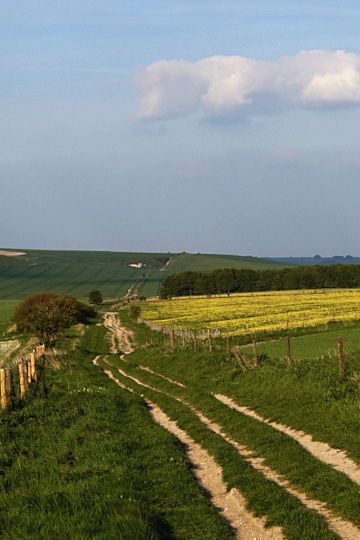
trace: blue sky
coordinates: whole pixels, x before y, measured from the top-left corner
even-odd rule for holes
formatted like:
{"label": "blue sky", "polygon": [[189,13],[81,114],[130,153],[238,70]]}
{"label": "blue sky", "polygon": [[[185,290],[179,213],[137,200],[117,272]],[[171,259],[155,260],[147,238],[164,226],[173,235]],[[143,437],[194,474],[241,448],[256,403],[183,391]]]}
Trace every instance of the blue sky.
{"label": "blue sky", "polygon": [[360,8],[356,2],[323,1],[285,2],[200,1],[42,0],[9,2],[0,0],[0,183],[1,187],[0,248],[87,249],[95,250],[224,253],[259,256],[360,255],[359,229],[360,171],[360,57],[359,36]]}

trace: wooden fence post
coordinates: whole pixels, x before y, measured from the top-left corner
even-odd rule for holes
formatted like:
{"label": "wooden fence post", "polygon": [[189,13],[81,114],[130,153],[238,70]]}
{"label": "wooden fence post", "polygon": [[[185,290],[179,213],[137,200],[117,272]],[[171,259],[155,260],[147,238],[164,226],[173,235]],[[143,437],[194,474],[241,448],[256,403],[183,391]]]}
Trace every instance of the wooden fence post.
{"label": "wooden fence post", "polygon": [[7,407],[7,402],[6,385],[6,381],[5,370],[3,367],[1,370],[0,368],[1,387],[1,405],[2,409],[6,409]]}
{"label": "wooden fence post", "polygon": [[208,340],[209,342],[209,351],[211,354],[212,350],[212,336],[210,332],[209,334]]}
{"label": "wooden fence post", "polygon": [[182,331],[182,344],[185,349],[186,343],[185,335],[185,331],[183,328]]}
{"label": "wooden fence post", "polygon": [[290,337],[288,336],[286,336],[286,348],[287,362],[290,366],[291,362],[291,354],[290,341]]}
{"label": "wooden fence post", "polygon": [[33,352],[30,357],[30,366],[31,378],[32,380],[36,380],[36,366],[35,362],[37,355],[37,354]]}
{"label": "wooden fence post", "polygon": [[194,331],[193,336],[194,346],[194,350],[196,353],[197,349],[197,338],[196,331]]}
{"label": "wooden fence post", "polygon": [[6,393],[8,397],[12,397],[14,394],[14,389],[12,372],[11,368],[5,368],[6,388]]}
{"label": "wooden fence post", "polygon": [[24,365],[25,364],[21,363],[19,365],[20,387],[21,391],[21,397],[24,397],[26,393],[25,379],[24,372]]}
{"label": "wooden fence post", "polygon": [[343,351],[343,340],[340,336],[339,338],[337,338],[338,347],[339,359],[339,373],[341,379],[344,375],[344,367],[345,361]]}
{"label": "wooden fence post", "polygon": [[253,353],[254,363],[254,367],[258,367],[258,358],[257,353],[256,342],[257,341],[253,340]]}
{"label": "wooden fence post", "polygon": [[25,389],[26,393],[28,389],[28,383],[27,368],[27,364],[25,360],[23,358],[22,361],[23,365],[24,381]]}
{"label": "wooden fence post", "polygon": [[172,348],[175,348],[175,333],[174,329],[172,329],[171,336],[171,344]]}
{"label": "wooden fence post", "polygon": [[31,364],[31,360],[27,362],[27,379],[28,385],[30,385],[32,381],[32,377],[31,373],[32,369]]}

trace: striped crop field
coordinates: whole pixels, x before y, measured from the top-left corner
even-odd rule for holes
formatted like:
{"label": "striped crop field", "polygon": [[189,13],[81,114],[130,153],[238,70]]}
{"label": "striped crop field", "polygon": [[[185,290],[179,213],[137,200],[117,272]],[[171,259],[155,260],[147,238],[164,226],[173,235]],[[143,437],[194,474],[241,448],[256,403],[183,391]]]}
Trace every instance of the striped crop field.
{"label": "striped crop field", "polygon": [[0,300],[22,299],[35,292],[51,290],[61,294],[69,294],[85,300],[91,290],[100,290],[104,298],[118,298],[127,294],[130,289],[136,286],[138,292],[148,297],[157,295],[162,281],[168,274],[185,271],[207,271],[222,267],[263,269],[282,268],[284,264],[252,257],[160,253],[144,253],[93,251],[22,250],[13,254],[10,250],[0,250]]}
{"label": "striped crop field", "polygon": [[274,332],[291,329],[314,327],[332,322],[349,322],[360,319],[360,290],[338,289],[337,290],[305,291],[295,291],[243,294],[217,298],[176,298],[169,301],[161,301],[144,303],[141,312],[141,317],[158,323],[168,328],[181,328],[199,331],[213,330],[217,328],[221,329],[223,336],[243,335],[247,333]]}
{"label": "striped crop field", "polygon": [[104,298],[117,298],[126,294],[137,282],[145,280],[155,271],[163,267],[169,259],[169,254],[126,253],[120,252],[53,251],[29,250],[18,256],[5,256],[0,254],[0,300],[20,300],[29,295],[41,291],[51,291],[62,294],[70,294],[78,298],[87,298],[90,290],[100,290]]}

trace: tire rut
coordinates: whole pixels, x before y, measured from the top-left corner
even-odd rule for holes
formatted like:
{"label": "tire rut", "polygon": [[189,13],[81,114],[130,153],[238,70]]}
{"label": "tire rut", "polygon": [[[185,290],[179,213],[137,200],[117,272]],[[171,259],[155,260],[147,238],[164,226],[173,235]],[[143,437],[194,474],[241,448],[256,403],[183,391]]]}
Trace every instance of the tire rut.
{"label": "tire rut", "polygon": [[[352,523],[342,519],[334,515],[331,511],[326,508],[326,503],[309,497],[306,494],[291,486],[290,483],[275,471],[266,465],[263,458],[254,456],[252,451],[245,446],[240,444],[225,433],[223,427],[207,418],[202,412],[197,410],[190,404],[180,398],[151,386],[128,374],[123,370],[112,365],[105,359],[106,363],[117,370],[123,377],[128,378],[140,386],[160,393],[172,398],[188,407],[198,418],[209,429],[220,436],[235,448],[241,456],[249,462],[252,467],[262,473],[268,479],[274,481],[277,485],[286,490],[289,494],[294,496],[305,506],[309,509],[316,511],[326,519],[329,529],[336,533],[344,540],[360,540],[360,530]],[[143,400],[148,401],[143,395]],[[121,386],[124,384],[119,382]]]}
{"label": "tire rut", "polygon": [[[199,444],[194,441],[185,431],[178,427],[177,423],[169,418],[166,414],[157,404],[142,396],[154,421],[176,436],[181,442],[193,468],[193,473],[197,481],[211,501],[213,505],[234,530],[237,540],[283,540],[282,528],[276,527],[266,528],[266,519],[256,517],[246,509],[246,500],[240,492],[234,487],[229,492],[223,478],[222,469],[208,452]],[[133,389],[129,388],[115,377],[110,370],[103,370],[106,375],[122,388],[134,393]],[[99,355],[93,361],[94,365],[98,366]],[[140,385],[150,388],[151,387],[138,381]],[[105,359],[105,363],[111,364]],[[118,371],[123,374],[122,370]]]}
{"label": "tire rut", "polygon": [[[105,312],[104,315],[104,326],[109,330],[110,336],[110,350],[112,354],[116,354],[120,352],[120,351],[125,354],[129,354],[134,351],[134,349],[131,343],[130,339],[133,335],[133,333],[123,327],[117,317],[117,312]],[[117,346],[116,341],[118,344]]]}
{"label": "tire rut", "polygon": [[[327,508],[324,502],[312,499],[295,488],[284,478],[265,464],[263,458],[254,456],[250,450],[233,439],[226,434],[223,427],[211,421],[189,404],[177,397],[146,384],[117,367],[113,366],[105,359],[106,363],[117,370],[123,377],[131,379],[137,384],[168,396],[180,402],[191,409],[194,414],[210,429],[222,437],[238,451],[241,456],[266,477],[275,482],[289,493],[299,499],[307,508],[315,510],[325,518],[329,528],[345,540],[360,540],[360,531],[355,525],[336,516]],[[230,398],[217,393],[212,395],[224,404],[267,424],[293,438],[316,458],[348,476],[355,483],[360,485],[360,471],[356,464],[342,451],[334,449],[327,444],[313,441],[311,436],[303,432],[297,431],[285,425],[267,420],[250,409],[238,405]],[[105,313],[104,318],[104,324],[110,331],[113,348],[113,354],[119,352],[116,348],[116,338],[122,346],[122,354],[120,358],[125,361],[124,356],[134,351],[129,339],[129,331],[121,326],[120,322],[116,317],[116,313]],[[182,383],[173,380],[144,366],[138,366],[141,370],[146,371],[164,379],[175,385],[185,387]],[[135,392],[116,378],[109,369],[103,371],[119,386],[132,392]],[[142,395],[144,401],[148,400]]]}
{"label": "tire rut", "polygon": [[243,414],[251,417],[270,426],[294,439],[315,457],[324,463],[345,474],[351,481],[360,486],[360,467],[353,461],[349,458],[346,452],[333,448],[326,443],[313,440],[312,436],[302,431],[298,431],[283,424],[271,421],[263,417],[251,409],[236,404],[234,400],[227,396],[219,394],[213,394],[216,399],[231,408]]}

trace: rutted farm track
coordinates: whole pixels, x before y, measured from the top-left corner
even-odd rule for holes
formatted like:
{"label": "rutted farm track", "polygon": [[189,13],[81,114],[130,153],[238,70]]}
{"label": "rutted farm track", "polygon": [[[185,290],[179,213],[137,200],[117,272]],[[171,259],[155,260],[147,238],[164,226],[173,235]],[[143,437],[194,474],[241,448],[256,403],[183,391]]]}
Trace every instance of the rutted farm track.
{"label": "rutted farm track", "polygon": [[[329,481],[336,493],[336,479],[343,480],[343,474],[360,501],[360,467],[344,454],[323,443],[314,442],[310,435],[293,430],[287,426],[270,422],[226,396],[217,395],[211,396],[212,406],[208,407],[192,394],[194,390],[186,387],[181,381],[172,379],[145,366],[137,366],[125,360],[124,355],[132,352],[132,337],[114,313],[106,313],[104,324],[110,333],[111,351],[114,356],[97,357],[94,361],[121,388],[137,393],[143,397],[154,420],[171,432],[181,441],[194,469],[194,474],[198,482],[206,491],[214,505],[234,529],[237,538],[246,540],[263,539],[279,539],[288,537],[284,529],[275,526],[266,528],[266,511],[262,517],[257,517],[247,509],[246,493],[242,494],[241,485],[228,488],[229,479],[224,480],[226,469],[214,452],[210,442],[210,437],[236,452],[239,465],[252,470],[257,479],[271,490],[275,499],[280,492],[286,495],[289,505],[298,506],[300,502],[305,510],[317,515],[320,524],[325,520],[329,530],[335,533],[334,538],[338,537],[350,540],[360,540],[359,521],[335,505],[327,505],[325,500],[315,497],[314,492],[309,492],[294,484],[283,473],[275,468],[258,449],[250,448],[238,434],[225,420],[224,411],[233,413],[234,424],[249,421],[249,428],[258,425],[279,437],[286,444],[292,444],[296,453],[308,454],[305,459],[318,461],[319,465],[329,468]],[[180,421],[176,412],[181,410],[189,419],[188,429],[184,429],[184,420]],[[201,441],[194,439],[190,430],[204,434]],[[315,530],[312,538],[318,538]]]}

